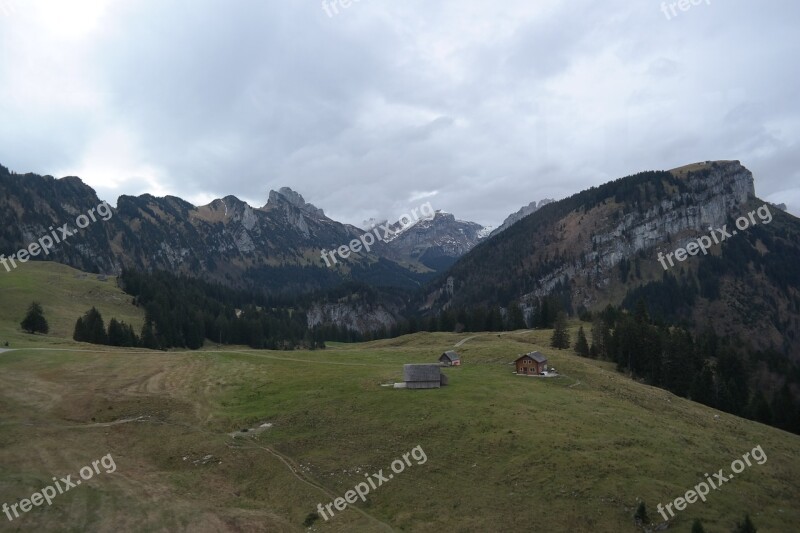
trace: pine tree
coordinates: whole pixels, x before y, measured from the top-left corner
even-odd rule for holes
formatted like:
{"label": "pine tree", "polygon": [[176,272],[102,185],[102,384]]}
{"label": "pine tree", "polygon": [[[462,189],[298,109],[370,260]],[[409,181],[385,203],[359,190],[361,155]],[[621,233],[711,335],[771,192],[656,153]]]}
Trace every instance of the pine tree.
{"label": "pine tree", "polygon": [[132,325],[126,325],[126,342],[125,346],[133,347],[137,347],[139,345],[139,341],[134,330]]}
{"label": "pine tree", "polygon": [[559,312],[555,319],[554,330],[551,340],[551,346],[561,349],[568,349],[570,346],[570,336],[567,330],[567,320],[565,312]]}
{"label": "pine tree", "polygon": [[[93,307],[83,315],[80,327],[82,331],[82,338],[76,340],[97,344],[107,344],[107,337],[103,319],[101,313]],[[76,323],[76,334],[78,332],[80,324]]]}
{"label": "pine tree", "polygon": [[140,345],[145,348],[152,349],[159,349],[159,344],[154,331],[153,324],[151,321],[147,320],[143,326],[140,338]]}
{"label": "pine tree", "polygon": [[712,407],[716,405],[714,393],[714,384],[713,373],[707,362],[696,376],[691,385],[689,396],[691,400]]}
{"label": "pine tree", "polygon": [[44,316],[43,310],[40,304],[33,301],[29,307],[26,315],[20,324],[23,330],[31,334],[40,333],[47,334],[49,331],[49,326]]}
{"label": "pine tree", "polygon": [[584,331],[583,326],[580,326],[578,331],[577,338],[575,345],[575,351],[580,355],[585,357],[589,356],[590,351],[589,347]]}
{"label": "pine tree", "polygon": [[705,531],[700,520],[699,519],[695,519],[692,526],[691,533],[705,533]]}
{"label": "pine tree", "polygon": [[87,339],[86,329],[82,317],[79,317],[76,322],[73,335],[73,340],[80,342],[85,342]]}
{"label": "pine tree", "polygon": [[608,354],[606,342],[606,339],[610,337],[610,331],[605,321],[602,317],[598,316],[594,318],[592,325],[592,337],[591,352],[593,357],[598,357],[607,358]]}
{"label": "pine tree", "polygon": [[645,501],[641,501],[637,507],[634,518],[638,523],[646,525],[650,523],[650,520],[647,514]]}
{"label": "pine tree", "polygon": [[512,302],[509,307],[508,316],[508,329],[511,331],[519,330],[528,328],[522,311],[522,310],[517,302]]}
{"label": "pine tree", "polygon": [[108,328],[107,341],[109,345],[114,346],[125,346],[125,331],[122,325],[113,316],[109,323]]}

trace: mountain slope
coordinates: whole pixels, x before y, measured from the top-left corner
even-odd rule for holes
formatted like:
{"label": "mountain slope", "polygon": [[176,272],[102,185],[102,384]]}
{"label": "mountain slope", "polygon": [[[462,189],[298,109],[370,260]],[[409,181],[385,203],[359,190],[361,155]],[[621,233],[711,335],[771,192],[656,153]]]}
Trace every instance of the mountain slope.
{"label": "mountain slope", "polygon": [[400,261],[406,260],[417,261],[434,271],[442,271],[447,269],[460,257],[476,246],[482,238],[483,226],[476,223],[457,220],[454,215],[438,211],[432,218],[420,220],[413,225],[401,232],[389,242],[385,252],[388,256]]}
{"label": "mountain slope", "polygon": [[494,236],[504,231],[514,224],[546,205],[555,201],[555,200],[546,198],[538,202],[533,201],[516,212],[508,216],[500,226],[491,232],[490,236]]}
{"label": "mountain slope", "polygon": [[[268,204],[256,209],[230,195],[204,206],[196,207],[176,197],[157,198],[147,194],[138,197],[120,196],[116,209],[109,208],[109,218],[94,222],[51,249],[47,255],[32,258],[53,260],[90,272],[116,274],[126,267],[188,274],[234,286],[258,288],[272,292],[296,293],[333,287],[345,281],[363,281],[374,285],[413,288],[429,278],[432,271],[414,259],[389,250],[387,244],[378,241],[371,253],[354,254],[335,268],[326,267],[320,252],[350,243],[364,233],[360,228],[339,223],[325,216],[323,211],[305,202],[300,195],[288,188],[270,192]],[[34,174],[16,175],[0,165],[0,251],[10,255],[67,223],[74,230],[77,217],[89,212],[101,203],[94,190],[75,177],[59,179]]]}
{"label": "mountain slope", "polygon": [[[706,532],[731,531],[748,511],[760,531],[789,532],[800,521],[800,465],[796,459],[799,437],[710,409],[616,374],[609,365],[546,347],[550,331],[504,334],[478,334],[459,347],[465,366],[446,370],[451,385],[435,391],[399,391],[377,385],[400,379],[404,362],[426,362],[466,337],[462,335],[421,333],[390,340],[293,353],[249,350],[134,354],[98,347],[101,353],[29,350],[0,354],[0,408],[4,414],[0,501],[11,502],[49,483],[54,473],[73,473],[93,459],[112,453],[118,472],[102,475],[54,500],[47,512],[29,512],[17,523],[26,530],[132,530],[303,531],[307,515],[381,470],[388,475],[392,461],[420,446],[427,462],[411,466],[368,494],[368,502],[355,505],[396,530],[420,532],[467,531],[634,532],[633,513],[642,499],[653,522],[663,521],[656,510],[704,480],[703,472],[729,471],[732,462],[759,445],[766,456],[701,501],[677,513],[668,531],[689,531],[694,518],[702,519]],[[514,376],[507,365],[517,354],[536,349],[545,354],[564,378],[538,379]],[[312,527],[332,531],[386,531],[352,508],[324,521],[321,517]],[[231,433],[243,428],[257,428],[267,421],[273,428],[232,439]],[[443,499],[442,487],[458,487]]]}
{"label": "mountain slope", "polygon": [[[425,306],[433,310],[484,305],[506,306],[516,301],[530,312],[547,296],[557,296],[568,310],[598,309],[625,301],[630,305],[639,297],[646,297],[652,315],[675,320],[684,319],[698,326],[711,323],[720,334],[738,334],[751,340],[757,348],[773,347],[800,358],[800,274],[795,266],[800,262],[800,220],[771,206],[769,223],[757,220],[748,229],[710,248],[707,256],[700,254],[664,271],[658,253],[667,254],[709,233],[709,228],[733,228],[737,218],[766,205],[755,196],[752,174],[736,161],[700,163],[666,172],[646,172],[595,187],[546,206],[472,250],[432,287]],[[694,296],[660,306],[658,301],[670,297],[673,282]]]}

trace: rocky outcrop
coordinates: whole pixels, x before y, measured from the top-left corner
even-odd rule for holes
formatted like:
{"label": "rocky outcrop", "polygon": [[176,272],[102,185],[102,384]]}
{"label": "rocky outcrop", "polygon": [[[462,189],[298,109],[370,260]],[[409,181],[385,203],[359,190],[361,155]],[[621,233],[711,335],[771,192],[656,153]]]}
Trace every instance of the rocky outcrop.
{"label": "rocky outcrop", "polygon": [[534,200],[526,206],[522,207],[519,211],[508,216],[500,226],[491,232],[490,236],[494,236],[500,233],[519,221],[533,213],[545,205],[546,205],[555,201],[554,199],[548,199],[546,198],[538,202]]}
{"label": "rocky outcrop", "polygon": [[[719,228],[726,224],[732,215],[740,216],[743,205],[755,196],[753,174],[737,161],[708,163],[698,167],[685,167],[671,171],[676,176],[680,178],[686,186],[685,192],[675,194],[644,212],[632,211],[622,216],[618,222],[606,220],[602,230],[596,231],[582,249],[571,255],[581,255],[582,260],[565,262],[539,279],[537,288],[522,297],[526,301],[549,294],[560,281],[579,276],[594,275],[600,285],[608,283],[608,271],[624,259],[630,259],[641,250],[652,250],[651,255],[655,255],[656,249],[668,243],[670,251],[683,246],[701,234],[707,234],[710,228]],[[592,303],[589,297],[581,303],[587,306]]]}
{"label": "rocky outcrop", "polygon": [[307,312],[307,319],[308,327],[312,328],[325,324],[336,324],[338,327],[360,332],[377,331],[384,328],[388,330],[398,322],[395,316],[382,305],[371,305],[361,302],[354,303],[314,303]]}
{"label": "rocky outcrop", "polygon": [[272,190],[270,191],[267,205],[273,204],[271,205],[279,204],[284,201],[306,213],[321,217],[325,216],[323,210],[305,201],[302,195],[294,191],[288,187],[283,187],[276,191]]}

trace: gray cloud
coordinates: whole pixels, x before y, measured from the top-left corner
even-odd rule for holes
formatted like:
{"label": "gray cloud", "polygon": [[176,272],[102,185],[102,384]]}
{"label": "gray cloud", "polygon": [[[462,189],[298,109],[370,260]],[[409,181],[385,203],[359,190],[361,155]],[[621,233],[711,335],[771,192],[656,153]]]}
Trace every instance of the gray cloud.
{"label": "gray cloud", "polygon": [[476,0],[408,1],[363,0],[331,17],[315,2],[277,4],[252,0],[183,2],[77,0],[66,7],[35,0],[16,3],[14,12],[0,18],[0,163],[18,171],[78,175],[112,201],[120,194],[173,194],[197,203],[231,194],[261,206],[270,190],[289,185],[334,218],[351,223],[397,215],[425,201],[465,219],[495,225],[530,200],[562,196],[642,169],[664,169],[706,159],[739,159],[755,172],[757,193],[800,214],[798,76],[792,64],[800,46],[794,34],[800,6],[788,0],[755,3],[744,0],[703,3],[667,21],[658,0],[638,2],[580,0],[575,2],[507,0],[502,7]]}

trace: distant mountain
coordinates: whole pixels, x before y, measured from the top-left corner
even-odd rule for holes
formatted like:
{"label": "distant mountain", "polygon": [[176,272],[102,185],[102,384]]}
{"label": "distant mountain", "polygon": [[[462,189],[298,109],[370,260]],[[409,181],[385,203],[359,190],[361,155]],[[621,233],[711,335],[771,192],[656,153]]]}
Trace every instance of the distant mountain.
{"label": "distant mountain", "polygon": [[[255,208],[233,196],[218,199],[205,206],[195,206],[177,197],[121,196],[110,220],[93,223],[57,247],[46,257],[89,272],[118,273],[124,268],[182,273],[238,287],[253,287],[271,292],[301,293],[334,287],[346,281],[364,282],[370,285],[412,289],[418,287],[439,269],[444,269],[476,243],[472,229],[480,226],[437,215],[435,220],[413,226],[386,243],[377,241],[370,253],[354,253],[331,267],[327,267],[320,254],[347,244],[365,234],[364,230],[332,220],[292,189],[285,187],[270,192],[266,206]],[[0,166],[0,221],[0,252],[9,255],[50,232],[48,228],[70,223],[100,203],[95,191],[75,176],[61,179],[33,174],[15,174]]]}
{"label": "distant mountain", "polygon": [[511,226],[531,214],[542,208],[543,206],[554,202],[555,200],[546,198],[538,202],[534,201],[523,207],[518,211],[508,216],[503,223],[499,227],[492,231],[490,235],[494,236],[509,228]]}
{"label": "distant mountain", "polygon": [[[460,257],[472,249],[483,237],[482,232],[484,228],[480,224],[458,220],[452,214],[437,211],[432,219],[421,219],[407,229],[401,231],[389,242],[387,255],[399,261],[417,261],[433,271],[442,271],[448,268]],[[398,223],[392,226],[397,229],[402,228]]]}
{"label": "distant mountain", "polygon": [[745,338],[757,348],[773,348],[800,358],[800,220],[773,207],[769,225],[762,221],[711,247],[708,254],[690,257],[665,271],[658,254],[667,254],[711,233],[709,228],[735,230],[735,221],[766,204],[755,196],[753,175],[737,161],[698,163],[670,171],[646,172],[611,182],[547,205],[474,248],[431,286],[421,308],[428,312],[449,309],[520,305],[527,314],[534,313],[546,298],[555,298],[568,311],[599,310],[610,304],[631,307],[643,298],[652,316],[692,324],[697,330],[710,326],[721,334]]}

